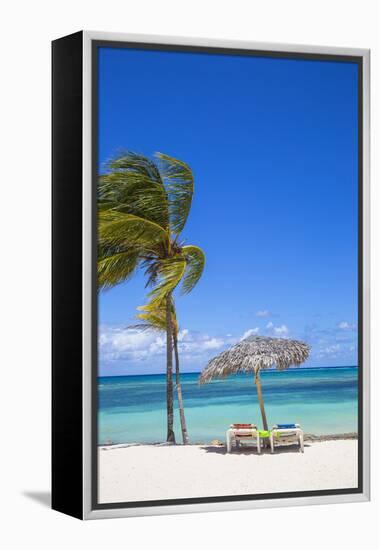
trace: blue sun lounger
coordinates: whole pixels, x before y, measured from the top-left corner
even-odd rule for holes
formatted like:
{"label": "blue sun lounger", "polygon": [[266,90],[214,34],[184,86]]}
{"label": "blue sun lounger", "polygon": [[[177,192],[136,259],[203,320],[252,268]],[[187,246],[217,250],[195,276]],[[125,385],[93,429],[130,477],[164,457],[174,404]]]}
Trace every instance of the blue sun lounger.
{"label": "blue sun lounger", "polygon": [[299,445],[299,449],[303,454],[304,450],[304,433],[299,424],[275,424],[272,428],[270,438],[271,453],[273,453],[275,445],[298,443]]}

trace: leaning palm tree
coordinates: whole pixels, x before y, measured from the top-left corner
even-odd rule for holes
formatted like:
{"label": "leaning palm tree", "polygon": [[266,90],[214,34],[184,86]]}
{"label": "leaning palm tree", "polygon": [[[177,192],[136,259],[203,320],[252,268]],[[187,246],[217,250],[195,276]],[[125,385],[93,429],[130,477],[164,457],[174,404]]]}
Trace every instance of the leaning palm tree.
{"label": "leaning palm tree", "polygon": [[190,292],[197,283],[202,273],[205,261],[204,253],[198,246],[186,245],[179,238],[184,227],[191,207],[194,185],[192,172],[188,165],[182,161],[161,153],[155,155],[157,161],[153,161],[144,156],[126,151],[107,163],[107,173],[100,177],[98,193],[99,216],[98,233],[98,284],[101,289],[110,288],[131,278],[139,267],[143,269],[147,277],[146,285],[153,287],[149,295],[150,305],[154,308],[161,307],[165,302],[166,328],[166,356],[167,442],[176,442],[173,427],[173,358],[172,341],[173,337],[171,304],[172,294],[180,283],[184,293]]}
{"label": "leaning palm tree", "polygon": [[261,386],[260,375],[261,370],[270,368],[275,366],[279,370],[283,370],[288,368],[292,365],[298,366],[306,360],[309,356],[310,348],[305,342],[281,338],[260,337],[250,336],[240,342],[212,359],[201,373],[200,380],[200,384],[208,382],[214,379],[222,379],[232,374],[241,373],[252,373],[254,377],[262,420],[264,430],[268,430],[268,425],[264,405]]}
{"label": "leaning palm tree", "polygon": [[[181,428],[183,444],[185,445],[189,443],[189,439],[185,417],[180,374],[180,369],[178,343],[179,326],[178,325],[175,306],[172,298],[171,303],[172,335],[173,339],[173,346],[175,358],[175,379]],[[137,319],[144,321],[140,324],[134,325],[130,328],[135,328],[141,330],[149,330],[166,331],[166,302],[163,302],[160,307],[154,309],[150,305],[142,306],[137,309],[143,312],[136,315]]]}

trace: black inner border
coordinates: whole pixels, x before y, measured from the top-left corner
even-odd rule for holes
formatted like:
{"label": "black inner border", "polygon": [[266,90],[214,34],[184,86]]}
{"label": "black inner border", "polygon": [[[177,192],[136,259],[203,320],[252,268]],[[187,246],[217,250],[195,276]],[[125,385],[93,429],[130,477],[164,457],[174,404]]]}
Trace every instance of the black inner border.
{"label": "black inner border", "polygon": [[[362,407],[363,393],[363,350],[362,346],[363,324],[363,225],[362,221],[363,193],[363,58],[359,56],[291,52],[215,47],[157,44],[100,40],[92,40],[92,166],[92,332],[92,363],[91,404],[92,416],[91,445],[92,477],[91,497],[93,510],[124,508],[133,508],[219,502],[228,502],[307,497],[334,495],[363,493],[363,443],[362,439],[363,417]],[[97,258],[97,194],[98,162],[98,50],[102,47],[147,50],[213,54],[217,55],[248,56],[317,61],[357,63],[358,67],[358,229],[358,488],[257,494],[251,495],[238,495],[142,501],[107,503],[102,504],[97,502],[98,488],[98,394],[97,385],[98,365]]]}

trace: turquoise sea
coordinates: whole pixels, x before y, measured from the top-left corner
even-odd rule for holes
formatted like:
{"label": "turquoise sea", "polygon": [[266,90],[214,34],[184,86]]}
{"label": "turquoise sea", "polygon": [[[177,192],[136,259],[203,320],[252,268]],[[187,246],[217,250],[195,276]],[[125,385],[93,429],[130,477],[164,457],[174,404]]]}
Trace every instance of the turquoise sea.
{"label": "turquoise sea", "polygon": [[[358,369],[354,366],[333,368],[295,368],[284,371],[266,371],[261,374],[263,394],[269,424],[300,422],[305,432],[320,435],[357,431],[358,406]],[[166,414],[165,375],[143,375],[136,376],[100,377],[98,381],[99,409],[99,443],[160,442],[166,439]],[[238,375],[200,386],[198,382],[198,373],[181,374],[182,387],[188,431],[192,443],[206,443],[214,439],[223,439],[228,425],[233,422],[252,422],[262,426],[252,375]],[[179,420],[176,408],[175,427],[177,442],[181,442]]]}

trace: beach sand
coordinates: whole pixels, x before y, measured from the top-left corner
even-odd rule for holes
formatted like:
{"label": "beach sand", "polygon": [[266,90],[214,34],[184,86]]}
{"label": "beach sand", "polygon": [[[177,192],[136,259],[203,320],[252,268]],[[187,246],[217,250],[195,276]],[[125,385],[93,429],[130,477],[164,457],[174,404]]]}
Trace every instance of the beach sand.
{"label": "beach sand", "polygon": [[278,448],[272,456],[267,450],[260,457],[255,450],[247,447],[235,450],[230,454],[225,454],[225,446],[203,445],[175,446],[153,445],[142,445],[99,447],[99,502],[103,503],[182,498],[270,493],[292,491],[306,491],[330,489],[353,488],[357,486],[358,461],[358,448],[356,440],[337,440],[329,441],[305,442],[305,454],[299,453],[297,447]]}

